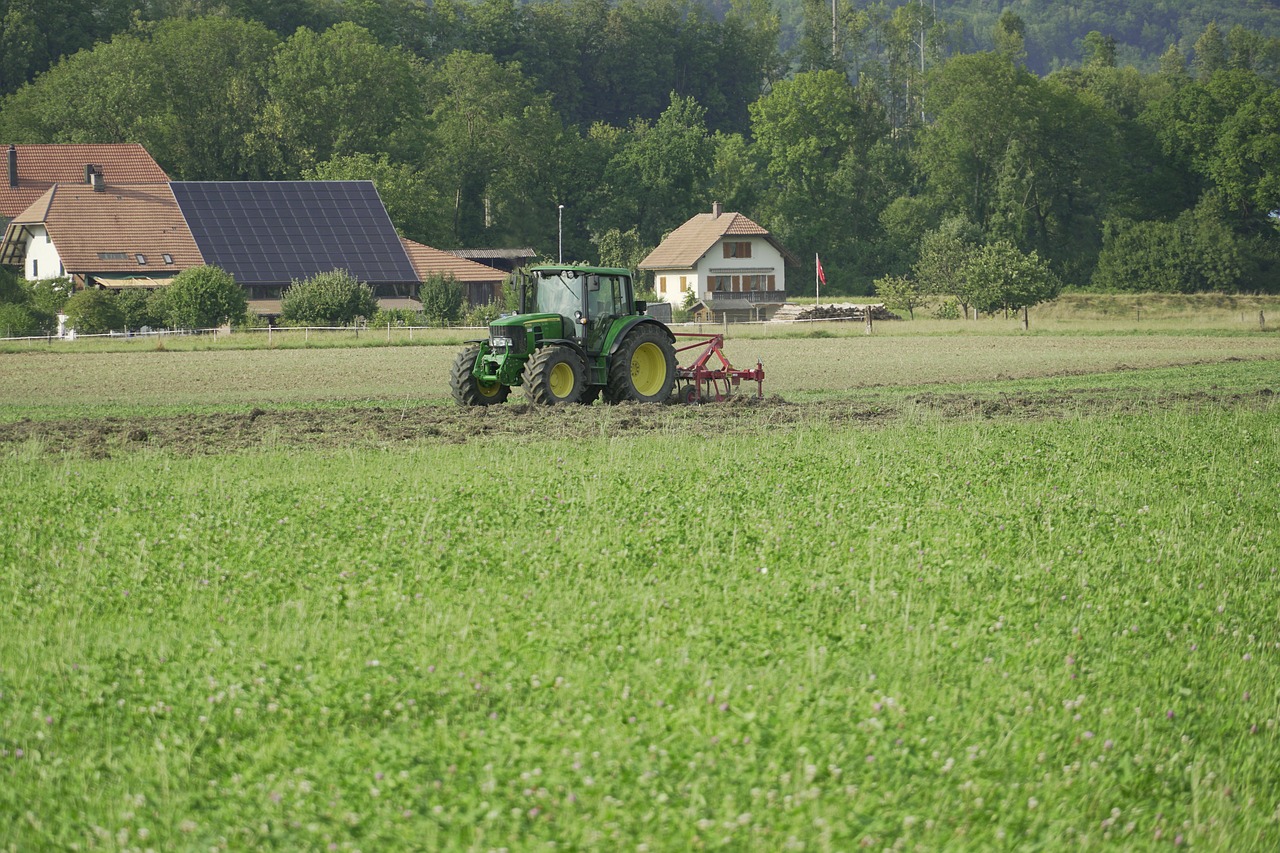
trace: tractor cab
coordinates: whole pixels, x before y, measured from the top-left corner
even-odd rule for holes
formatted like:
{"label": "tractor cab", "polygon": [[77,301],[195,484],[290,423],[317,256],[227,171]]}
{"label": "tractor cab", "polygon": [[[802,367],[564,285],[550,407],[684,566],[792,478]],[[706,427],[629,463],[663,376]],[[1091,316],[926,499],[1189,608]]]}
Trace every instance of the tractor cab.
{"label": "tractor cab", "polygon": [[620,317],[643,313],[646,305],[634,302],[631,278],[627,271],[601,268],[592,270],[555,267],[537,267],[531,270],[521,290],[521,315],[560,315],[564,325],[564,337],[576,339],[588,353],[597,354],[602,350],[614,320]]}

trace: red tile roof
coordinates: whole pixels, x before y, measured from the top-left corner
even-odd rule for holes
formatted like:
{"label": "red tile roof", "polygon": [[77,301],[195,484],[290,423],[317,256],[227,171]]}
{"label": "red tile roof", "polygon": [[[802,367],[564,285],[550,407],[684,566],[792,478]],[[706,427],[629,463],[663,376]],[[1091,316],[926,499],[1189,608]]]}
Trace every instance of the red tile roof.
{"label": "red tile roof", "polygon": [[97,166],[106,185],[167,182],[169,178],[142,145],[135,143],[112,144],[42,144],[13,146],[17,160],[17,188],[10,185],[8,146],[0,144],[0,217],[13,217],[25,210],[56,183],[84,183],[85,165]]}
{"label": "red tile roof", "polygon": [[504,273],[491,267],[462,258],[454,254],[430,247],[404,238],[400,238],[409,259],[420,279],[424,279],[436,275],[451,276],[459,282],[501,282],[505,277]]}
{"label": "red tile roof", "polygon": [[764,228],[740,213],[726,212],[717,214],[713,212],[696,215],[674,231],[639,264],[640,269],[692,269],[705,254],[725,236],[760,236],[777,248],[787,262],[798,263],[794,256],[787,250]]}
{"label": "red tile roof", "polygon": [[[44,225],[66,269],[71,274],[122,272],[151,275],[203,265],[204,261],[168,184],[109,185],[99,193],[83,183],[54,185],[9,224],[8,233],[11,240],[19,227],[25,225]],[[146,264],[138,264],[137,255],[145,256]],[[172,256],[172,263],[165,263],[163,254]]]}

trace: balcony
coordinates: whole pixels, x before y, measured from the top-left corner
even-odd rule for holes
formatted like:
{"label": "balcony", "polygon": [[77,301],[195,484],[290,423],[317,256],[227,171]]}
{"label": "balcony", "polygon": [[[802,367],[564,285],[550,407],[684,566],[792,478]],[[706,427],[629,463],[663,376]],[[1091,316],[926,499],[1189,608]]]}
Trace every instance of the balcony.
{"label": "balcony", "polygon": [[773,291],[749,291],[743,292],[717,291],[711,292],[708,296],[708,302],[731,300],[745,300],[752,303],[786,303],[786,292],[781,290]]}

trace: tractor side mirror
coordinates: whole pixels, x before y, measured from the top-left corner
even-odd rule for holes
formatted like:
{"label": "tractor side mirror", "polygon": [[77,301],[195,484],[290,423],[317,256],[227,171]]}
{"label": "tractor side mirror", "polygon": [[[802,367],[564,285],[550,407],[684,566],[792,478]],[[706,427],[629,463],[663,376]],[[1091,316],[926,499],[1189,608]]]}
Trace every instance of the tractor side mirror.
{"label": "tractor side mirror", "polygon": [[634,304],[635,308],[635,313],[643,315],[647,310],[647,301],[643,300],[635,300]]}

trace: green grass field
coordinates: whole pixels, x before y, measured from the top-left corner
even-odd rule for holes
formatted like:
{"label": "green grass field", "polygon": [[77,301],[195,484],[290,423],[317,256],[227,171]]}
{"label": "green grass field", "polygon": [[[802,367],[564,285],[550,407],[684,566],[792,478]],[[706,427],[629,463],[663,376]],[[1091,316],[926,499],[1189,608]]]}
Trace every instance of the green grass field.
{"label": "green grass field", "polygon": [[[276,429],[238,444],[109,441],[100,459],[27,434],[0,444],[0,595],[0,811],[0,849],[745,849],[749,850],[1163,848],[1273,850],[1280,833],[1280,496],[1280,421],[1273,335],[850,335],[834,337],[736,340],[735,360],[764,359],[773,405],[458,413],[443,404],[448,348],[0,355],[0,420],[53,434],[77,424],[117,431],[264,408],[257,421],[335,411],[348,419],[341,444],[286,440]],[[438,410],[430,432],[379,433],[399,408]]]}

